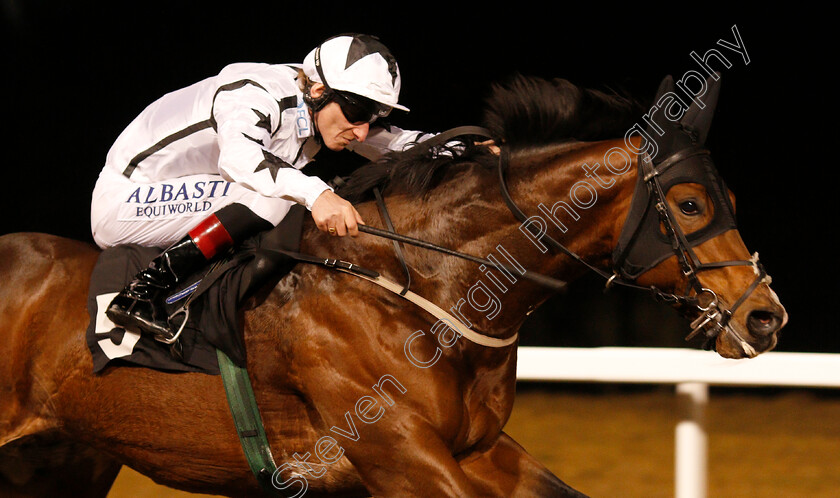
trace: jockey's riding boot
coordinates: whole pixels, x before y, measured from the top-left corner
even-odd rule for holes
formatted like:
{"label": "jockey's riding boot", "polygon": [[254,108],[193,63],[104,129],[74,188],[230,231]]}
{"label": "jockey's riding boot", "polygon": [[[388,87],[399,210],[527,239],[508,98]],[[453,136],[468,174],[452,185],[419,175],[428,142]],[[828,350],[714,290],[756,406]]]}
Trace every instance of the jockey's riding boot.
{"label": "jockey's riding boot", "polygon": [[211,215],[182,239],[164,251],[150,263],[149,267],[138,273],[135,277],[112,301],[106,311],[108,318],[116,325],[132,332],[151,334],[157,340],[168,343],[175,337],[165,305],[165,299],[175,285],[205,265],[223,250],[234,244],[228,232],[215,215]]}
{"label": "jockey's riding boot", "polygon": [[174,333],[169,324],[164,301],[168,292],[172,290],[177,283],[206,261],[190,236],[186,237],[166,250],[153,260],[147,268],[138,273],[134,278],[112,301],[106,311],[106,315],[115,325],[136,333],[146,333],[163,340],[172,340]]}

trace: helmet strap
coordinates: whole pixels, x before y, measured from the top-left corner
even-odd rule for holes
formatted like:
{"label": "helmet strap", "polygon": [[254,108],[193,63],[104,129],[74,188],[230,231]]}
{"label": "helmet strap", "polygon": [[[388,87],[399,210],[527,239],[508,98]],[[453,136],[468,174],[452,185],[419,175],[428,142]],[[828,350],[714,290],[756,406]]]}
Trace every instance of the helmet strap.
{"label": "helmet strap", "polygon": [[324,87],[324,91],[320,97],[316,98],[311,98],[311,87],[306,89],[304,93],[304,100],[314,112],[320,111],[324,106],[332,100],[334,96],[334,92],[327,81],[322,68],[320,58],[320,45],[315,50],[314,58],[315,60],[315,67],[318,74]]}
{"label": "helmet strap", "polygon": [[[304,97],[304,100],[310,108],[309,110],[311,123],[314,131],[313,136],[317,144],[321,144],[323,143],[321,135],[315,114],[316,114],[317,110],[314,105],[309,102],[315,100],[321,100],[319,99],[313,99]],[[319,110],[322,106],[326,103],[320,103]]]}
{"label": "helmet strap", "polygon": [[303,95],[303,99],[309,108],[314,112],[320,111],[324,106],[332,100],[333,96],[331,90],[325,88],[325,90],[323,94],[317,98],[313,98],[310,93],[311,87],[309,87],[304,90]]}
{"label": "helmet strap", "polygon": [[302,97],[304,102],[309,108],[311,121],[312,121],[314,132],[314,139],[321,145],[322,140],[319,128],[315,118],[315,114],[324,108],[329,102],[333,100],[334,95],[332,90],[325,86],[324,92],[317,98],[311,96],[311,88],[312,84],[311,82],[304,88]]}
{"label": "helmet strap", "polygon": [[321,79],[324,86],[324,91],[321,96],[314,98],[311,95],[311,84],[305,88],[303,98],[304,102],[309,106],[312,113],[312,120],[315,131],[315,138],[320,143],[323,141],[315,119],[315,113],[319,111],[334,98],[333,91],[327,82],[322,69],[320,59],[320,46],[318,46],[315,51],[314,57],[316,70]]}

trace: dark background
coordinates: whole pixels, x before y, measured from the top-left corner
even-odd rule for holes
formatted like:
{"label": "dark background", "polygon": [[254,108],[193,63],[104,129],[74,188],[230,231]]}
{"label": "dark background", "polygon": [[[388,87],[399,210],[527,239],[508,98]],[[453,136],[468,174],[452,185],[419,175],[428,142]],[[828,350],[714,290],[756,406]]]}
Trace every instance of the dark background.
{"label": "dark background", "polygon": [[[718,167],[737,197],[740,231],[750,251],[758,251],[791,318],[777,350],[840,352],[835,300],[836,155],[833,150],[834,48],[827,40],[835,31],[818,11],[808,15],[764,9],[748,12],[706,5],[696,11],[643,10],[629,4],[570,9],[560,4],[517,2],[502,10],[479,2],[468,6],[422,2],[338,5],[283,2],[185,2],[159,3],[2,1],[3,75],[2,217],[0,232],[39,231],[89,241],[89,197],[110,144],[138,112],[161,95],[216,73],[227,63],[248,61],[273,63],[300,62],[309,50],[330,35],[351,31],[377,34],[397,55],[403,77],[402,101],[413,112],[394,116],[394,124],[409,129],[440,131],[457,125],[479,124],[483,99],[491,84],[516,72],[546,77],[562,77],[584,86],[620,88],[640,98],[650,98],[666,73],[678,77],[696,67],[689,55],[692,50],[702,54],[720,39],[733,40],[732,26],[736,24],[752,62],[746,66],[736,53],[722,50],[734,64],[723,71],[723,87],[709,143]],[[536,313],[524,336],[524,344],[592,346],[682,346],[687,327],[673,312],[642,295],[619,291],[603,296],[595,279],[586,278]]]}

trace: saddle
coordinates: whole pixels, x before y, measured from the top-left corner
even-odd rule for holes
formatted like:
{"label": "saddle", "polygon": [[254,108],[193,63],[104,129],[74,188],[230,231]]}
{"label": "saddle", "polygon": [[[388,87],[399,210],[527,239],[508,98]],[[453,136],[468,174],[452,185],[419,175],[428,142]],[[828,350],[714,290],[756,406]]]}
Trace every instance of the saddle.
{"label": "saddle", "polygon": [[87,306],[90,320],[86,334],[87,344],[92,356],[94,374],[110,365],[125,364],[175,372],[200,372],[215,375],[220,374],[216,350],[224,352],[235,365],[245,368],[246,355],[241,329],[241,311],[265,299],[260,290],[273,288],[299,261],[295,257],[299,248],[305,211],[302,206],[294,206],[284,220],[274,229],[261,233],[246,241],[212,266],[202,269],[180,283],[166,300],[167,313],[182,322],[183,327],[177,342],[172,345],[163,344],[148,336],[125,331],[111,323],[104,313],[107,304],[128,282],[158,254],[161,250],[130,244],[107,249],[100,254],[92,274]]}

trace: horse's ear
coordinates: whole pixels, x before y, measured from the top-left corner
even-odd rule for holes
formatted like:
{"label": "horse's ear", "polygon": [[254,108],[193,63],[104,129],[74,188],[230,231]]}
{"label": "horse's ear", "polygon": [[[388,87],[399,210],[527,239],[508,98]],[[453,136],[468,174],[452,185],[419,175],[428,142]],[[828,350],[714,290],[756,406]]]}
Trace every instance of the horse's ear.
{"label": "horse's ear", "polygon": [[704,105],[702,109],[696,102],[692,102],[689,108],[684,114],[680,121],[685,127],[694,131],[697,135],[697,141],[699,145],[704,145],[709,132],[716,107],[720,90],[720,73],[716,73],[717,78],[710,76],[706,81],[707,89],[705,95],[698,97]]}
{"label": "horse's ear", "polygon": [[[654,105],[656,105],[664,95],[669,93],[673,93],[675,89],[674,81],[671,75],[667,75],[661,82],[659,86],[655,96],[653,100]],[[659,127],[649,122],[647,128],[648,135],[653,136],[654,130]]]}
{"label": "horse's ear", "polygon": [[671,75],[667,75],[660,84],[653,102],[658,103],[661,97],[668,93],[673,93],[675,89],[674,81]]}

